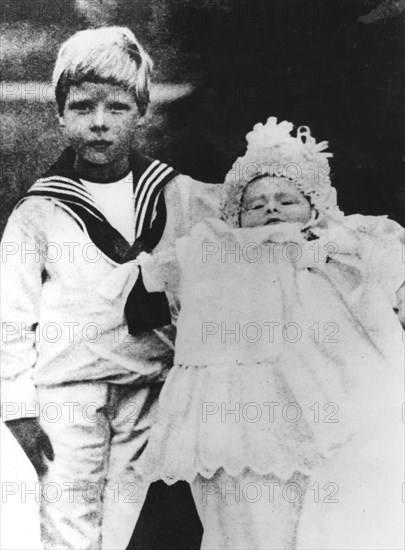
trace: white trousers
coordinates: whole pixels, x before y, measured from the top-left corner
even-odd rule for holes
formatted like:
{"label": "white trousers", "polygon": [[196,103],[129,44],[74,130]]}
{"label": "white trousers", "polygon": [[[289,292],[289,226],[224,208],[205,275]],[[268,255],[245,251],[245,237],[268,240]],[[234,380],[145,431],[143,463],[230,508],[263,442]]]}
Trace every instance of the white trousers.
{"label": "white trousers", "polygon": [[161,384],[139,386],[117,385],[98,382],[88,382],[49,387],[38,387],[41,414],[40,423],[50,440],[55,454],[53,461],[46,460],[48,471],[42,478],[41,505],[41,523],[42,541],[45,549],[116,550],[125,549],[132,534],[146,496],[148,485],[135,475],[133,467],[146,445],[150,427],[153,420]]}
{"label": "white trousers", "polygon": [[296,472],[286,483],[273,476],[260,476],[248,470],[236,477],[230,476],[220,468],[212,478],[206,479],[198,475],[192,485],[192,493],[204,531],[201,549],[230,550],[283,550],[295,548],[295,542],[298,520],[307,486],[307,477]]}

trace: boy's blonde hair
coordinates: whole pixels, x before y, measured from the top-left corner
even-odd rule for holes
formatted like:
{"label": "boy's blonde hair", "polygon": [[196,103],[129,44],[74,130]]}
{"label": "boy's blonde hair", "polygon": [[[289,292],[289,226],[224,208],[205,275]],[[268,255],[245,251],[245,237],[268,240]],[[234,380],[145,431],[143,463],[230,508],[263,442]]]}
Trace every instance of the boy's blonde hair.
{"label": "boy's blonde hair", "polygon": [[85,81],[116,84],[133,93],[140,113],[143,117],[149,103],[149,86],[150,76],[153,66],[152,61],[132,32],[126,27],[103,27],[95,29],[89,29],[77,32],[61,45],[55,65],[53,75],[53,83],[60,116],[63,115],[66,99],[70,86],[79,84]]}

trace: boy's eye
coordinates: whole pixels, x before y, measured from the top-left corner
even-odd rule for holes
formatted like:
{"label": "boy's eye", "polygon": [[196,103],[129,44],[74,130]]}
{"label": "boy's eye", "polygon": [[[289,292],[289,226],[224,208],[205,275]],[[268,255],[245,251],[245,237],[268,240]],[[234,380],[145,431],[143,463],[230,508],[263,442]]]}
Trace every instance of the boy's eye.
{"label": "boy's eye", "polygon": [[256,204],[250,206],[249,209],[250,210],[256,210],[260,209],[264,207],[264,204],[260,203],[256,203]]}
{"label": "boy's eye", "polygon": [[122,112],[128,111],[130,108],[129,106],[123,103],[117,102],[115,102],[109,105],[111,111],[119,113]]}
{"label": "boy's eye", "polygon": [[72,102],[69,106],[70,109],[79,113],[89,113],[92,107],[91,103],[84,101],[82,102]]}

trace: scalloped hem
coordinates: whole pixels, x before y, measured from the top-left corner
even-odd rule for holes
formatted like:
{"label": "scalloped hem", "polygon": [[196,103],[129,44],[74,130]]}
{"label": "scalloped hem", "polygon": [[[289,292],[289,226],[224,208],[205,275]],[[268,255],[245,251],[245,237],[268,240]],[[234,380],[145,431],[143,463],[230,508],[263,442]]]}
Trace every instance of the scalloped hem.
{"label": "scalloped hem", "polygon": [[183,468],[170,471],[162,467],[152,470],[147,471],[138,466],[137,472],[148,482],[154,482],[162,479],[167,485],[172,485],[179,481],[185,481],[191,484],[199,475],[208,480],[212,478],[219,470],[223,470],[226,474],[232,477],[237,477],[244,474],[247,471],[262,477],[274,477],[286,482],[297,472],[310,476],[314,468],[319,466],[325,459],[319,456],[311,465],[297,464],[294,465],[290,464],[287,468],[278,467],[272,468],[268,466],[253,464],[243,464],[235,465],[217,463],[211,467],[197,466],[187,469]]}

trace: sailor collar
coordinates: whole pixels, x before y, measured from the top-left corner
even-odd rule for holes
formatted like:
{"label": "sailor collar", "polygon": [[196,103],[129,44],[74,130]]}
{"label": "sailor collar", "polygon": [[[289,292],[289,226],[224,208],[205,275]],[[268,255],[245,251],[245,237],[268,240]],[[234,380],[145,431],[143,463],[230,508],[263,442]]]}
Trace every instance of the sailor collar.
{"label": "sailor collar", "polygon": [[130,169],[132,173],[135,203],[135,238],[132,247],[127,241],[108,221],[97,205],[93,197],[81,181],[74,169],[75,153],[72,148],[67,148],[56,163],[46,172],[42,178],[38,179],[28,191],[19,204],[32,196],[41,196],[60,204],[87,232],[93,243],[107,256],[116,262],[121,264],[135,259],[141,251],[150,252],[157,244],[162,236],[166,221],[166,209],[162,190],[178,173],[165,163],[151,159],[135,151],[131,151],[130,160]]}

